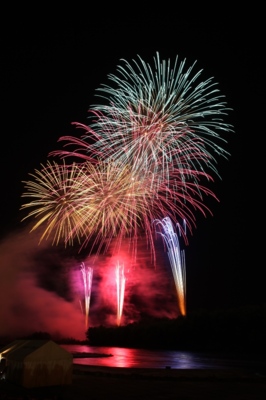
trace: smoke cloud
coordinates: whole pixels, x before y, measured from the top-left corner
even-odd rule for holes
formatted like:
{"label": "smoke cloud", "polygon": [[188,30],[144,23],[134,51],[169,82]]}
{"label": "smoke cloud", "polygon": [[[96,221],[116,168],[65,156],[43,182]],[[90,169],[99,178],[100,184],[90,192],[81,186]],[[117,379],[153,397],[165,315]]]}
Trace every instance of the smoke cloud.
{"label": "smoke cloud", "polygon": [[30,233],[27,227],[6,236],[0,243],[0,337],[23,337],[36,332],[47,332],[54,337],[73,338],[80,340],[86,339],[86,335],[84,311],[84,285],[80,268],[81,262],[93,269],[93,275],[90,299],[89,318],[89,326],[110,325],[115,325],[117,321],[117,291],[115,270],[117,263],[124,266],[124,274],[126,279],[123,312],[121,325],[135,322],[146,316],[175,318],[179,314],[174,283],[167,255],[159,239],[157,261],[156,267],[152,264],[149,251],[143,243],[138,245],[137,262],[133,263],[128,251],[128,247],[125,242],[124,249],[117,254],[112,254],[112,247],[106,255],[89,257],[80,255],[72,249],[71,251],[54,246],[48,241],[39,242],[39,235],[35,233]]}

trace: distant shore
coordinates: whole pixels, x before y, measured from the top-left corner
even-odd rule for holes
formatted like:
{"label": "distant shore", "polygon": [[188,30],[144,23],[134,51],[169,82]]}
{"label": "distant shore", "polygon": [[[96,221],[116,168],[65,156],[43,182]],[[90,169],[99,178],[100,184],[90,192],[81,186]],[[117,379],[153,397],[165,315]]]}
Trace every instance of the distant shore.
{"label": "distant shore", "polygon": [[73,354],[72,352],[73,358],[96,358],[107,357],[111,357],[114,355],[110,354],[99,353],[83,352],[74,352]]}

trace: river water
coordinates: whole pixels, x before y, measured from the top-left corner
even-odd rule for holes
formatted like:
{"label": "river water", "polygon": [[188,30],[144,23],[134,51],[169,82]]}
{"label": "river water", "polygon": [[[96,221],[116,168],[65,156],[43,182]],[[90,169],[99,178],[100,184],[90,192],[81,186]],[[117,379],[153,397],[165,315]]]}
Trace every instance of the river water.
{"label": "river water", "polygon": [[236,355],[212,354],[199,353],[184,351],[173,351],[157,350],[137,349],[114,347],[99,347],[84,345],[61,345],[61,347],[72,353],[82,353],[82,357],[78,358],[74,357],[73,363],[91,366],[118,367],[125,368],[162,368],[185,369],[236,369],[234,368],[248,369],[261,374],[266,374],[266,364],[263,357],[253,356],[249,355],[245,356]]}

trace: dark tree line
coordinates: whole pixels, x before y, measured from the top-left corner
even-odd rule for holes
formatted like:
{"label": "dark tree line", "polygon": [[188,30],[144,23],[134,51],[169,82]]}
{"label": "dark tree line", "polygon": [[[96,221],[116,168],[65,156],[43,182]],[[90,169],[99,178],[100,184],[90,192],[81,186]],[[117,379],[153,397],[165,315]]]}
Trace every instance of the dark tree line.
{"label": "dark tree line", "polygon": [[0,338],[0,344],[3,345],[15,339],[32,339],[53,340],[59,343],[75,343],[86,344],[94,346],[105,346],[154,349],[171,350],[201,351],[214,352],[255,353],[261,355],[266,355],[266,304],[259,306],[253,306],[227,310],[208,311],[202,310],[175,319],[144,317],[138,322],[119,327],[115,326],[101,326],[89,328],[86,334],[87,340],[81,342],[68,336],[67,331],[64,338],[57,338],[53,337],[47,332],[34,332],[26,337],[8,338]]}
{"label": "dark tree line", "polygon": [[87,337],[90,345],[99,346],[109,346],[180,350],[207,351],[248,352],[266,353],[266,304],[258,307],[251,307],[240,309],[233,309],[229,311],[214,311],[210,312],[202,310],[190,315],[185,316],[181,316],[175,319],[167,319],[143,318],[140,322],[118,327],[106,327],[102,326],[90,328],[87,333]]}

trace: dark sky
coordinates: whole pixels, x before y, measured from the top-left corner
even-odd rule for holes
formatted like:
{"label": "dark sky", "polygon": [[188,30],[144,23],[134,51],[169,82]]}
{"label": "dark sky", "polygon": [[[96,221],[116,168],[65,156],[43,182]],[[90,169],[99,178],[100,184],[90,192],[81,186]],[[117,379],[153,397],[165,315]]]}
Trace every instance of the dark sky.
{"label": "dark sky", "polygon": [[[12,246],[12,263],[20,261],[20,252],[16,255],[18,240],[22,243],[20,206],[23,187],[21,181],[28,179],[28,173],[47,161],[48,153],[62,146],[57,141],[63,135],[79,135],[70,122],[77,121],[87,124],[88,110],[95,100],[95,90],[103,83],[107,83],[107,75],[115,72],[121,58],[131,61],[139,56],[151,64],[157,50],[163,59],[186,58],[189,66],[197,60],[197,69],[203,69],[203,76],[208,78],[213,76],[232,111],[226,121],[234,125],[235,133],[229,135],[227,149],[232,154],[227,162],[218,158],[218,168],[222,181],[217,180],[212,188],[220,199],[220,204],[209,203],[214,215],[206,218],[198,215],[198,225],[186,250],[188,311],[200,308],[226,308],[265,303],[262,245],[264,212],[261,180],[263,165],[265,98],[265,69],[264,58],[265,38],[262,17],[264,10],[245,8],[235,11],[226,7],[222,9],[182,7],[150,9],[132,3],[125,9],[101,5],[86,9],[59,10],[55,16],[55,10],[9,10],[2,16],[1,41],[1,123],[2,127],[0,164],[1,168],[1,240],[0,269],[7,268],[3,254]],[[12,234],[18,234],[12,243]]]}

